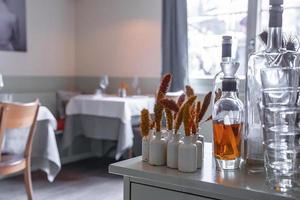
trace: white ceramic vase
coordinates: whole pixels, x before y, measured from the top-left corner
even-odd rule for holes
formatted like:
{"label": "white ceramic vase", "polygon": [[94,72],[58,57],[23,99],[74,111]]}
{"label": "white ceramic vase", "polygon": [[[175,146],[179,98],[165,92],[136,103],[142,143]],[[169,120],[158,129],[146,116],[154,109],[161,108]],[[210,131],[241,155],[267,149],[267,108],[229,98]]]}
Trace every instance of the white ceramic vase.
{"label": "white ceramic vase", "polygon": [[142,159],[144,162],[148,162],[149,160],[149,146],[150,140],[149,138],[151,137],[147,136],[144,136],[142,139]]}
{"label": "white ceramic vase", "polygon": [[178,155],[178,167],[179,171],[184,172],[193,172],[197,171],[197,146],[192,141],[192,136],[185,136],[182,143],[179,144]]}
{"label": "white ceramic vase", "polygon": [[202,167],[203,155],[203,144],[201,140],[200,140],[198,136],[200,135],[196,134],[192,136],[193,138],[192,140],[194,141],[192,141],[195,145],[196,143],[197,149],[197,168],[201,168]]}
{"label": "white ceramic vase", "polygon": [[162,138],[164,138],[168,143],[169,139],[170,141],[173,133],[173,130],[168,130],[166,129],[162,131]]}
{"label": "white ceramic vase", "polygon": [[167,145],[167,166],[170,168],[178,168],[178,148],[180,143],[183,143],[180,140],[180,134],[176,134],[172,133],[171,139],[169,141]]}
{"label": "white ceramic vase", "polygon": [[198,138],[197,136],[198,140],[200,140],[202,143],[204,148],[204,136],[202,135],[198,132],[197,131]]}
{"label": "white ceramic vase", "polygon": [[150,146],[150,141],[155,137],[154,132],[155,134],[155,130],[154,129],[150,129],[148,137],[149,137],[149,144]]}
{"label": "white ceramic vase", "polygon": [[156,132],[155,135],[150,142],[149,155],[149,164],[159,166],[166,165],[166,161],[167,153],[166,151],[167,147],[167,143],[165,139],[163,138],[162,137],[162,133],[160,132]]}

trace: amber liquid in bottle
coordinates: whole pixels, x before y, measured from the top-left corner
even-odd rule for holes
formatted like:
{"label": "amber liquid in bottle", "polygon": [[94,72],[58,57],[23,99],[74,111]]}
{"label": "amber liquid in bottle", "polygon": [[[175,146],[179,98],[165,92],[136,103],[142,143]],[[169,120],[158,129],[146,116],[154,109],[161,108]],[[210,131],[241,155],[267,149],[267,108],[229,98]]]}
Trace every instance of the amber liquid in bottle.
{"label": "amber liquid in bottle", "polygon": [[233,160],[240,157],[241,155],[241,140],[242,135],[243,123],[237,124],[226,125],[223,123],[214,121],[213,123],[214,135],[214,155],[217,159],[224,160]]}

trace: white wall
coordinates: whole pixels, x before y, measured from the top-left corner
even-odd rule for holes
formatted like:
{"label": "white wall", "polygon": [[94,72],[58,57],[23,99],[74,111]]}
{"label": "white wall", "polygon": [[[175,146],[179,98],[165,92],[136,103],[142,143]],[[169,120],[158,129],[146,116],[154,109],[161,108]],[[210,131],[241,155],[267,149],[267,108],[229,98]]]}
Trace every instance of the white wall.
{"label": "white wall", "polygon": [[69,76],[74,75],[75,71],[75,15],[75,4],[74,0],[26,0],[27,14],[27,52],[23,53],[8,52],[0,51],[0,72],[6,75],[28,75],[32,76],[36,75],[43,76],[62,76],[66,75]]}
{"label": "white wall", "polygon": [[111,76],[124,77],[130,77],[136,75],[144,77],[159,77],[161,68],[161,0],[76,0],[76,72],[78,75],[97,76],[100,74],[107,74]]}
{"label": "white wall", "polygon": [[0,73],[5,75],[30,76],[71,76],[75,75],[84,76],[97,76],[100,74],[107,74],[111,76],[124,77],[130,77],[136,75],[144,77],[157,77],[160,75],[161,63],[161,0],[45,0],[26,0],[27,12],[27,47],[28,51],[24,53],[0,51]]}

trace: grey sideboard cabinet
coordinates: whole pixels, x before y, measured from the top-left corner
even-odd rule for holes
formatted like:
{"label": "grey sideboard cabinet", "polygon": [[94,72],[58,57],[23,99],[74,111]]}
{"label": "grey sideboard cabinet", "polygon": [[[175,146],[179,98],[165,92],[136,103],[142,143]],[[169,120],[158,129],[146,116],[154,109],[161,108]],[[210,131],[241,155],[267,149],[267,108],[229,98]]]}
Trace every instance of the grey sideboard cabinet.
{"label": "grey sideboard cabinet", "polygon": [[296,199],[300,200],[300,195],[297,191],[286,194],[276,192],[268,187],[265,182],[265,177],[264,170],[249,170],[244,167],[240,170],[226,171],[217,171],[212,156],[212,145],[209,143],[205,143],[205,154],[202,169],[200,169],[194,173],[182,173],[177,170],[164,167],[152,166],[145,162],[142,162],[141,157],[137,157],[112,164],[109,167],[109,172],[115,174],[124,176],[124,200],[209,200],[213,199],[226,200],[289,200]]}

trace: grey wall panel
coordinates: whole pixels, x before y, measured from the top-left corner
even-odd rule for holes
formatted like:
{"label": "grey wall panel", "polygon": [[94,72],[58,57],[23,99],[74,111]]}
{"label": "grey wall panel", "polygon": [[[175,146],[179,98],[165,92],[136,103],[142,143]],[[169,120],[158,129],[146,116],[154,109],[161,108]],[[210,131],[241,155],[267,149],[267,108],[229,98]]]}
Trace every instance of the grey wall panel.
{"label": "grey wall panel", "polygon": [[[82,76],[77,76],[75,82],[75,88],[86,93],[94,93],[99,84],[99,77],[97,76],[90,77]],[[131,84],[133,80],[133,77],[109,77],[109,85],[107,89],[107,93],[112,94],[117,94],[119,86],[123,82],[127,83],[129,87],[129,94],[134,94],[134,92],[131,88]],[[158,87],[159,83],[159,78],[146,78],[144,77],[139,79],[139,83],[141,90],[142,94],[154,94],[156,88]]]}
{"label": "grey wall panel", "polygon": [[59,89],[64,89],[73,90],[75,86],[75,81],[74,77],[62,76],[5,76],[3,77],[4,81],[4,87],[1,91],[1,93],[28,93],[49,92],[55,92]]}

